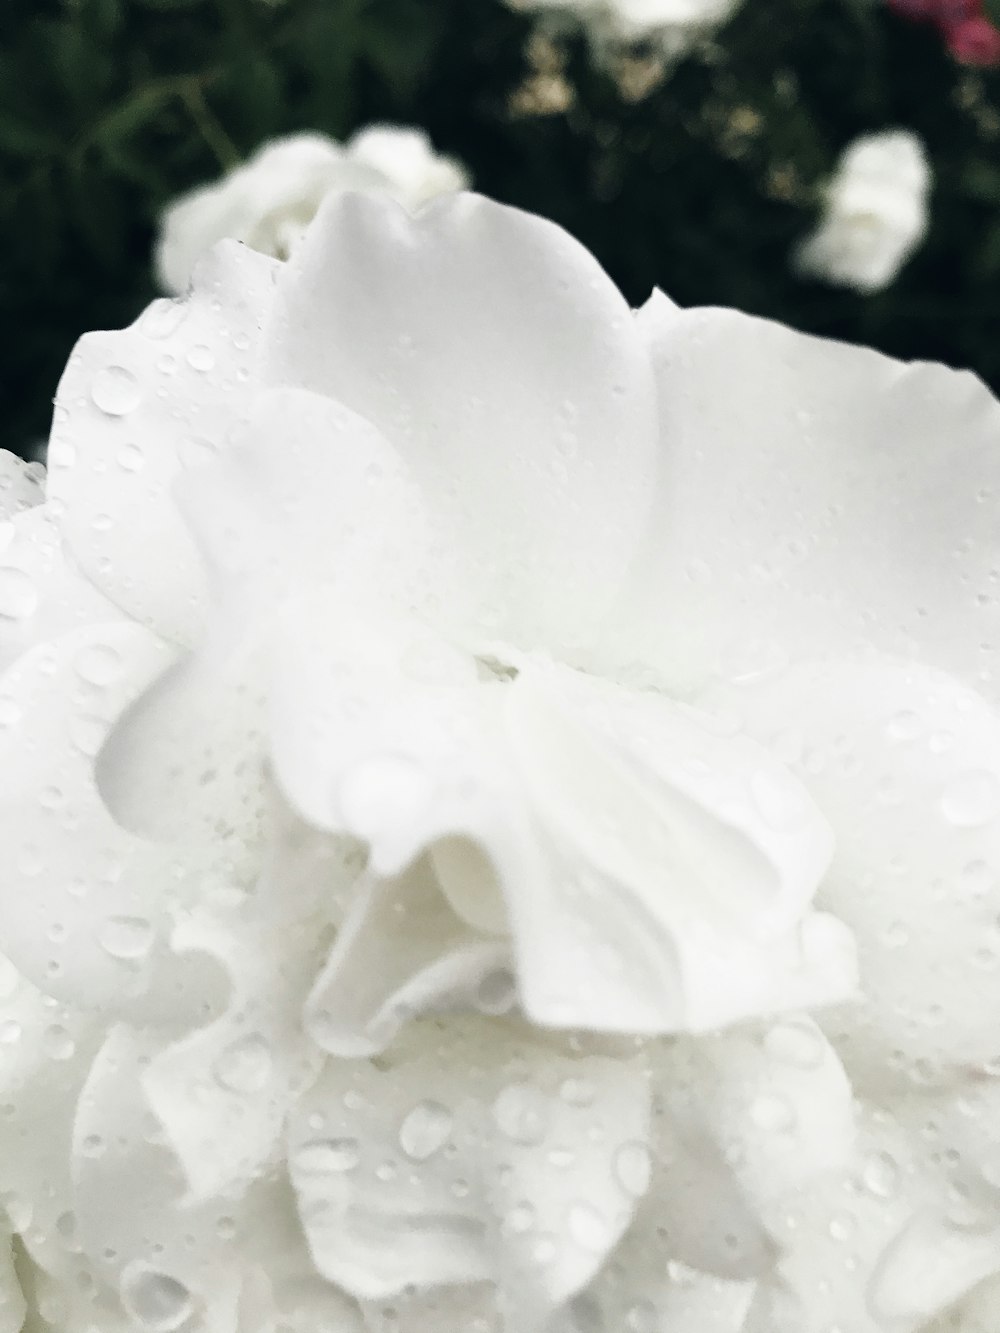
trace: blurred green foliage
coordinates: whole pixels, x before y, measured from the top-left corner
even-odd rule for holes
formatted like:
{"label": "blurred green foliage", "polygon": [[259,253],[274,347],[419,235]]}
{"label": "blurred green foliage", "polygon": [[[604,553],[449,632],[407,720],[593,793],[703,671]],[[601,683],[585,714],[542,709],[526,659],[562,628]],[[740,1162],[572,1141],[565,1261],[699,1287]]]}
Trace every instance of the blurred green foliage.
{"label": "blurred green foliage", "polygon": [[[377,119],[422,125],[439,148],[465,161],[480,191],[558,219],[590,247],[635,303],[658,284],[682,304],[729,304],[818,332],[973,368],[1000,386],[1000,74],[963,70],[944,53],[934,32],[897,18],[875,0],[749,0],[715,40],[642,98],[590,62],[581,38],[553,50],[530,43],[531,23],[496,0],[4,0],[0,20],[0,307],[5,333],[0,369],[1,443],[23,453],[46,434],[52,394],[75,338],[86,329],[127,324],[154,294],[149,256],[158,211],[179,192],[218,175],[268,138],[308,127],[339,137]],[[789,250],[814,222],[819,185],[854,134],[893,125],[914,127],[928,145],[935,179],[931,233],[890,290],[868,298],[801,280],[788,270]],[[572,104],[552,115],[526,114],[524,87],[533,70],[572,90]],[[630,66],[633,86],[644,70],[640,51]]]}

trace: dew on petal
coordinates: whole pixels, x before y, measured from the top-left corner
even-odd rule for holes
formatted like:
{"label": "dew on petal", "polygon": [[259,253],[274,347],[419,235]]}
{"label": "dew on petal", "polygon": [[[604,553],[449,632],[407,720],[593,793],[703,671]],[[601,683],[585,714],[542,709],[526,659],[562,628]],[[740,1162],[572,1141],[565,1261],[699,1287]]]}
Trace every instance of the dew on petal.
{"label": "dew on petal", "polygon": [[76,660],[76,669],[82,680],[89,684],[99,687],[104,687],[119,679],[124,668],[124,663],[120,653],[109,644],[92,644],[82,650]]}
{"label": "dew on petal", "polygon": [[790,1103],[783,1097],[770,1094],[762,1094],[754,1099],[750,1107],[750,1118],[760,1130],[771,1133],[780,1133],[788,1130],[795,1124],[795,1113]]}
{"label": "dew on petal", "polygon": [[826,1054],[823,1040],[817,1030],[806,1023],[792,1020],[779,1023],[769,1029],[764,1039],[764,1048],[768,1055],[784,1064],[803,1069],[814,1069],[823,1063]]}
{"label": "dew on petal", "polygon": [[885,1152],[877,1152],[868,1156],[863,1163],[861,1177],[863,1185],[868,1192],[877,1198],[886,1199],[892,1198],[898,1191],[900,1175],[898,1164],[890,1154]]}
{"label": "dew on petal", "polygon": [[293,1157],[293,1165],[297,1171],[309,1174],[332,1174],[348,1172],[356,1168],[360,1160],[360,1146],[357,1140],[353,1138],[312,1139],[300,1145],[296,1150]]}
{"label": "dew on petal", "polygon": [[123,1301],[132,1316],[141,1324],[157,1333],[171,1333],[189,1319],[194,1309],[191,1293],[183,1283],[168,1274],[151,1269],[140,1263],[128,1267],[123,1275],[121,1289]]}
{"label": "dew on petal", "polygon": [[122,447],[117,456],[117,462],[124,471],[135,473],[141,470],[145,462],[145,457],[141,448],[136,443],[129,443]]}
{"label": "dew on petal", "polygon": [[269,1046],[259,1034],[251,1034],[232,1043],[216,1059],[213,1070],[217,1082],[228,1091],[245,1095],[257,1092],[264,1088],[271,1078],[272,1068],[272,1056]]}
{"label": "dew on petal", "polygon": [[187,355],[186,359],[189,365],[198,372],[204,373],[213,369],[216,363],[214,355],[207,346],[200,344],[191,348]]}
{"label": "dew on petal", "polygon": [[147,918],[131,916],[116,916],[108,919],[104,924],[99,934],[100,943],[109,956],[125,961],[141,959],[148,954],[153,942],[153,932],[151,924]]}
{"label": "dew on petal", "polygon": [[141,317],[138,326],[142,333],[148,337],[157,340],[166,338],[177,330],[186,318],[189,308],[186,302],[180,300],[158,299],[151,303]]}
{"label": "dew on petal", "polygon": [[447,1107],[436,1101],[428,1100],[419,1103],[409,1112],[403,1121],[399,1133],[400,1148],[412,1161],[424,1161],[434,1155],[447,1141],[453,1127],[453,1115]]}
{"label": "dew on petal", "polygon": [[91,397],[95,405],[107,415],[119,417],[129,414],[137,408],[142,398],[142,390],[134,374],[123,367],[113,365],[104,368],[96,374],[91,386]]}
{"label": "dew on petal", "polygon": [[946,819],[956,827],[973,828],[984,826],[1000,814],[1000,783],[994,774],[986,771],[980,771],[965,775],[947,788],[941,799],[941,807]]}
{"label": "dew on petal", "polygon": [[650,1185],[652,1174],[652,1159],[648,1146],[637,1141],[623,1144],[616,1152],[613,1163],[615,1176],[622,1189],[627,1195],[638,1198],[646,1193]]}
{"label": "dew on petal", "polygon": [[499,1129],[512,1142],[527,1146],[540,1144],[548,1133],[549,1109],[546,1098],[529,1084],[510,1084],[501,1091],[493,1105],[493,1115]]}

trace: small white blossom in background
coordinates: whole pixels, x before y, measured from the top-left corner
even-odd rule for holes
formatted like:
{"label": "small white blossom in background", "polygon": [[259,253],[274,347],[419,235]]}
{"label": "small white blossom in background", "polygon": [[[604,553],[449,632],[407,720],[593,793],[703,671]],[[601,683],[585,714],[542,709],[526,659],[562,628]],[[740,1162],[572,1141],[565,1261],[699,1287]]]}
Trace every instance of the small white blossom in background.
{"label": "small white blossom in background", "polygon": [[197,265],[187,299],[155,302],[130,329],[82,338],[58,389],[44,492],[36,469],[0,454],[0,1333],[896,1333],[995,1333],[1000,1295],[1000,887],[1000,406],[973,376],[813,338],[730,310],[678,308],[660,293],[634,312],[587,251],[554,224],[465,193],[412,214],[383,195],[330,197],[286,263],[224,241]]}
{"label": "small white blossom in background", "polygon": [[268,256],[286,259],[329,192],[344,191],[386,193],[413,210],[440,194],[469,188],[470,179],[462,164],[435,151],[427,135],[419,129],[389,125],[372,125],[358,132],[344,144],[317,133],[300,133],[264,144],[252,157],[219,180],[197,188],[178,198],[163,213],[155,253],[156,274],[163,290],[177,295],[187,290],[195,263],[216,241],[233,238]]}
{"label": "small white blossom in background", "polygon": [[640,42],[648,42],[659,47],[665,57],[676,58],[729,19],[739,7],[743,0],[506,0],[511,7],[523,11],[571,19],[585,28],[596,51],[603,55]]}
{"label": "small white blossom in background", "polygon": [[858,137],[845,151],[831,180],[825,186],[823,214],[814,233],[799,246],[793,260],[800,273],[867,294],[887,288],[920,244],[928,228],[928,198],[931,186],[931,172],[922,142],[916,134],[906,130],[894,130]]}

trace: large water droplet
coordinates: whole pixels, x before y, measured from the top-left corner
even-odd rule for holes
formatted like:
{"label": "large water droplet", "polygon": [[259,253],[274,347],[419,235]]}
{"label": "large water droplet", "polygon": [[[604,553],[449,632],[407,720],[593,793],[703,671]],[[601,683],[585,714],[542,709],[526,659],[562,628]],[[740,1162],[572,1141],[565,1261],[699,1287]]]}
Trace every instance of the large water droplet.
{"label": "large water droplet", "polygon": [[59,1024],[52,1024],[43,1032],[42,1043],[43,1049],[48,1056],[55,1060],[68,1060],[74,1055],[76,1048],[75,1042],[66,1028]]}
{"label": "large water droplet", "polygon": [[823,1039],[816,1029],[805,1022],[790,1020],[777,1024],[768,1031],[764,1039],[764,1048],[768,1055],[781,1062],[802,1069],[813,1069],[823,1063],[826,1054]]}
{"label": "large water droplet", "polygon": [[618,1150],[614,1159],[614,1174],[625,1194],[638,1198],[646,1193],[650,1184],[652,1173],[652,1160],[650,1152],[646,1145],[639,1141],[624,1143]]}
{"label": "large water droplet", "polygon": [[513,1142],[527,1146],[540,1144],[548,1132],[549,1108],[547,1100],[539,1091],[527,1084],[510,1084],[500,1092],[493,1106],[494,1119],[502,1133]]}
{"label": "large water droplet", "polygon": [[158,1333],[170,1333],[181,1326],[193,1314],[193,1300],[187,1287],[177,1279],[165,1273],[154,1270],[143,1264],[129,1265],[123,1274],[121,1286],[122,1299],[129,1312],[142,1324]]}
{"label": "large water droplet", "polygon": [[270,1080],[272,1068],[272,1058],[269,1046],[259,1034],[251,1034],[232,1043],[218,1056],[213,1067],[216,1080],[226,1090],[245,1095],[260,1091]]}
{"label": "large water droplet", "polygon": [[122,960],[136,960],[145,957],[153,943],[153,932],[151,924],[146,918],[130,916],[116,916],[107,919],[98,935],[101,945],[110,956]]}
{"label": "large water droplet", "polygon": [[112,683],[120,677],[124,668],[124,664],[120,653],[109,644],[91,644],[82,650],[77,657],[75,663],[77,673],[86,683],[99,687],[103,687]]}
{"label": "large water droplet", "polygon": [[356,1168],[360,1160],[360,1146],[355,1138],[332,1138],[310,1140],[300,1145],[294,1153],[293,1166],[300,1172],[311,1174],[327,1174],[348,1172]]}
{"label": "large water droplet", "polygon": [[32,615],[38,607],[39,595],[34,583],[26,572],[12,567],[2,567],[0,571],[0,617],[12,620],[22,620]]}
{"label": "large water droplet", "polygon": [[795,1114],[793,1108],[785,1097],[773,1094],[762,1094],[755,1098],[750,1107],[750,1117],[754,1124],[763,1131],[769,1133],[780,1133],[789,1130],[795,1122]]}
{"label": "large water droplet", "polygon": [[876,1152],[866,1158],[862,1167],[862,1183],[868,1192],[878,1198],[888,1199],[894,1196],[898,1190],[900,1174],[898,1165],[893,1157],[885,1152]]}
{"label": "large water droplet", "polygon": [[988,823],[1000,813],[1000,784],[994,774],[986,771],[978,771],[963,776],[950,785],[942,796],[941,807],[946,819],[957,827],[975,828]]}
{"label": "large water droplet", "polygon": [[138,380],[132,373],[123,367],[112,365],[101,370],[95,375],[91,388],[91,396],[95,405],[106,414],[112,416],[124,416],[134,411],[141,401],[142,393]]}
{"label": "large water droplet", "polygon": [[429,1100],[418,1103],[403,1120],[399,1133],[400,1146],[405,1154],[414,1161],[424,1161],[436,1153],[447,1141],[453,1125],[453,1115],[447,1107],[435,1101]]}
{"label": "large water droplet", "polygon": [[175,332],[188,314],[188,305],[182,300],[157,299],[153,301],[140,318],[139,327],[145,336],[156,339],[163,339]]}

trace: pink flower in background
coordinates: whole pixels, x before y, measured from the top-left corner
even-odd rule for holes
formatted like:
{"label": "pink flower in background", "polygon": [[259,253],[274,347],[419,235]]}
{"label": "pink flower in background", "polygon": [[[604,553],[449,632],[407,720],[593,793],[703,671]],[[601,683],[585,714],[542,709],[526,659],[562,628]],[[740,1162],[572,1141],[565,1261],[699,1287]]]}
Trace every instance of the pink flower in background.
{"label": "pink flower in background", "polygon": [[1000,66],[1000,31],[984,13],[983,0],[887,0],[889,7],[897,13],[917,21],[927,21],[935,24],[941,32],[952,55],[963,64],[982,67]]}
{"label": "pink flower in background", "polygon": [[957,22],[944,30],[950,52],[963,64],[984,67],[1000,66],[1000,31],[985,16],[975,15]]}

